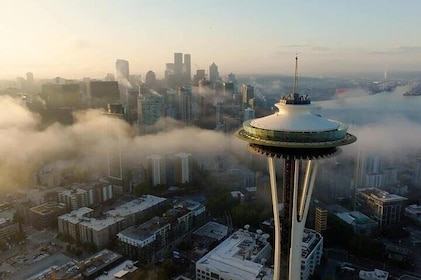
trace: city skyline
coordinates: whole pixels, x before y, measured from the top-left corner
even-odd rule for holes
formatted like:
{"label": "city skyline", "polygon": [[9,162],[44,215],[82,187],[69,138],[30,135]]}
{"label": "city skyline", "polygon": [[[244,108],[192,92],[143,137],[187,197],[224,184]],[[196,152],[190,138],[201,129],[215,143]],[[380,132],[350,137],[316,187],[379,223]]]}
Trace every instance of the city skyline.
{"label": "city skyline", "polygon": [[70,78],[92,77],[101,79],[109,72],[115,72],[114,64],[116,59],[124,59],[130,61],[130,73],[145,75],[148,70],[154,71],[158,78],[163,78],[166,62],[171,61],[175,52],[189,53],[192,57],[192,73],[197,69],[207,69],[212,62],[217,63],[222,78],[231,72],[242,74],[288,74],[291,67],[289,61],[298,53],[302,59],[303,75],[315,75],[363,72],[406,71],[418,70],[421,62],[421,42],[417,28],[421,23],[417,13],[421,3],[407,0],[402,2],[362,1],[336,3],[321,1],[300,5],[291,1],[245,2],[240,6],[236,1],[186,2],[160,1],[155,2],[141,1],[91,1],[87,2],[43,1],[34,2],[21,0],[3,5],[0,15],[5,23],[0,29],[0,34],[3,39],[0,45],[0,59],[3,63],[0,79],[13,79],[17,76],[24,76],[26,72],[33,72],[36,78],[50,78],[55,75]]}

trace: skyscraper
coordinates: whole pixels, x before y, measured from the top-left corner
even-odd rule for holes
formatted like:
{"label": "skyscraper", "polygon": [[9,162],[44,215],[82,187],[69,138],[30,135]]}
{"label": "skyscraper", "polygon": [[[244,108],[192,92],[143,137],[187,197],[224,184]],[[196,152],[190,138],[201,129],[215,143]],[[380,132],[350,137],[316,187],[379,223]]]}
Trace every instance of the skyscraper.
{"label": "skyscraper", "polygon": [[[110,132],[107,136],[107,153],[108,173],[108,177],[113,181],[120,185],[123,185],[123,169],[122,160],[120,137],[122,136],[118,134],[113,136]],[[124,115],[124,111],[122,105],[118,103],[113,104],[107,104],[107,110],[105,115],[109,117],[111,122],[113,118],[116,119],[123,119]]]}
{"label": "skyscraper", "polygon": [[150,87],[154,87],[156,83],[156,76],[154,72],[152,71],[148,71],[146,75],[145,80],[146,85]]}
{"label": "skyscraper", "polygon": [[218,70],[218,66],[214,63],[212,63],[209,67],[209,80],[212,84],[220,79]]}
{"label": "skyscraper", "polygon": [[129,62],[126,60],[121,59],[117,59],[116,64],[116,75],[117,81],[119,81],[123,78],[127,80],[129,79]]}
{"label": "skyscraper", "polygon": [[90,107],[93,108],[100,108],[107,109],[107,104],[114,103],[120,103],[120,96],[118,84],[116,81],[89,81],[87,85],[87,94],[89,99]]}
{"label": "skyscraper", "polygon": [[190,158],[191,154],[183,153],[177,153],[179,154],[175,154],[175,159],[176,159],[174,168],[176,169],[174,171],[175,183],[182,184],[190,182],[192,177],[191,162]]}
{"label": "skyscraper", "polygon": [[169,86],[173,88],[177,88],[185,85],[189,85],[191,80],[191,58],[190,54],[184,54],[184,64],[183,61],[183,53],[174,53],[174,63],[166,63],[165,78]]}
{"label": "skyscraper", "polygon": [[158,119],[164,116],[164,97],[160,94],[153,90],[149,90],[144,93],[139,95],[137,101],[138,124],[140,125],[141,132],[146,133],[151,132],[152,127],[151,126],[155,124]]}
{"label": "skyscraper", "polygon": [[184,69],[185,83],[188,84],[191,82],[191,55],[189,54],[184,54]]}
{"label": "skyscraper", "polygon": [[159,155],[154,154],[156,155],[151,155],[147,157],[148,161],[147,168],[147,173],[149,178],[149,182],[150,182],[152,186],[158,186],[156,185],[166,184],[166,183],[165,160]]}
{"label": "skyscraper", "polygon": [[242,105],[243,109],[248,108],[249,106],[250,99],[253,99],[254,97],[254,87],[251,85],[242,85],[241,89],[242,97]]}
{"label": "skyscraper", "polygon": [[183,70],[183,54],[181,53],[174,53],[174,74],[177,76],[182,76]]}
{"label": "skyscraper", "polygon": [[185,86],[180,88],[179,87],[178,94],[179,100],[179,104],[180,120],[186,124],[187,125],[191,125],[193,120],[192,115],[192,90],[190,86]]}

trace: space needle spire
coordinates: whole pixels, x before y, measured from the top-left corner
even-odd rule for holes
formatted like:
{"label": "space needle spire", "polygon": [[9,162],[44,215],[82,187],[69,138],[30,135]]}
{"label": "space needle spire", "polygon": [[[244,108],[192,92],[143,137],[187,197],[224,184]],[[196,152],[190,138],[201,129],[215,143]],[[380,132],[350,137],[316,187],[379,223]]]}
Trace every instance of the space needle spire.
{"label": "space needle spire", "polygon": [[[347,132],[348,126],[343,123],[321,117],[312,113],[317,106],[312,105],[308,96],[300,96],[298,92],[298,56],[296,56],[295,74],[293,91],[290,95],[282,97],[279,103],[274,105],[279,109],[276,113],[261,118],[245,121],[241,129],[236,132],[237,137],[249,143],[249,149],[253,152],[267,156],[270,180],[275,231],[274,266],[274,279],[282,279],[299,280],[301,276],[301,257],[303,233],[315,180],[317,172],[317,159],[335,156],[339,151],[338,146],[348,145],[356,141],[356,137]],[[277,157],[283,160],[283,178],[282,199],[283,207],[280,218],[278,203],[278,193],[275,164]],[[306,164],[304,170],[300,172],[302,164]]]}

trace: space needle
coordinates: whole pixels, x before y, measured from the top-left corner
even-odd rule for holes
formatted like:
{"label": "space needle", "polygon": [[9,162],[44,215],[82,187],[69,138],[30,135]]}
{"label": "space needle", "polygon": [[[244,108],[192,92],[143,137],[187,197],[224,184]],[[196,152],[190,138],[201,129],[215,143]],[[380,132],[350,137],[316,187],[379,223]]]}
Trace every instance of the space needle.
{"label": "space needle", "polygon": [[[301,276],[301,258],[303,233],[307,216],[317,170],[317,159],[335,156],[339,151],[338,146],[348,145],[356,141],[356,137],[348,133],[348,126],[340,122],[324,118],[312,112],[320,107],[312,105],[308,96],[300,96],[298,92],[298,57],[296,57],[295,76],[293,91],[290,95],[282,97],[279,103],[275,104],[279,112],[261,118],[245,121],[242,127],[236,134],[239,138],[248,142],[250,151],[267,156],[269,170],[275,229],[274,268],[274,279],[282,279],[299,280]],[[275,158],[281,158],[283,162],[283,183],[282,196],[283,208],[280,220],[278,203],[277,184],[275,168]]]}

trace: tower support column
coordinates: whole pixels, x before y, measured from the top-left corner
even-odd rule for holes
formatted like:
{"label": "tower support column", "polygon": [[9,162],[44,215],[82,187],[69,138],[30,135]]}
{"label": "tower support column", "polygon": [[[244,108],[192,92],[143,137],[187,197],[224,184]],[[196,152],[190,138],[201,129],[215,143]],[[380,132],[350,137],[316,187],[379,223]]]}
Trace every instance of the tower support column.
{"label": "tower support column", "polygon": [[293,199],[294,203],[292,205],[292,217],[290,241],[291,243],[289,266],[289,280],[301,280],[301,264],[302,242],[303,234],[308,213],[310,203],[318,166],[317,161],[308,159],[302,187],[299,186],[299,162],[297,159],[295,163]]}
{"label": "tower support column", "polygon": [[270,178],[271,194],[273,210],[274,222],[274,230],[275,234],[274,243],[274,275],[273,279],[280,279],[280,274],[281,250],[280,245],[281,247],[281,232],[279,212],[279,206],[277,190],[276,175],[274,161],[276,160],[272,157],[268,157],[268,166]]}

